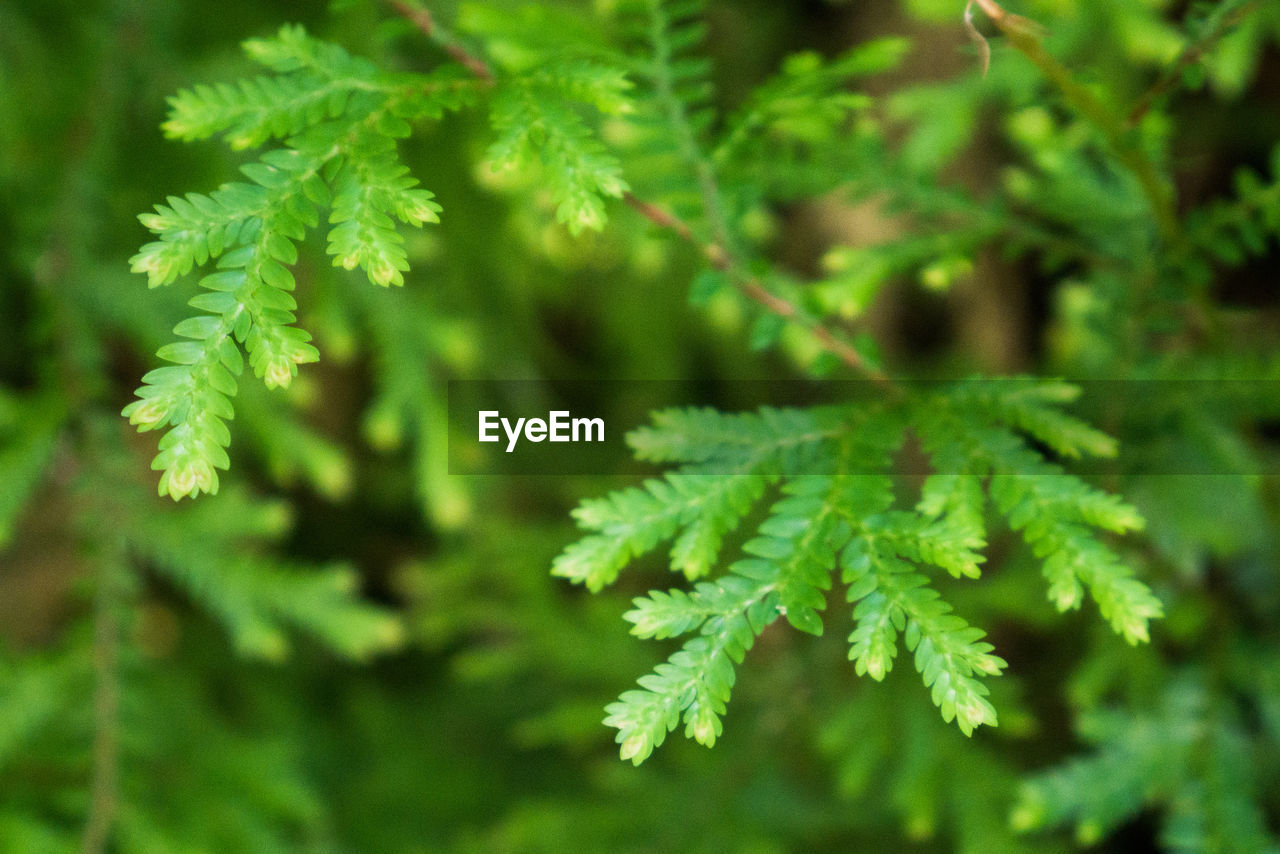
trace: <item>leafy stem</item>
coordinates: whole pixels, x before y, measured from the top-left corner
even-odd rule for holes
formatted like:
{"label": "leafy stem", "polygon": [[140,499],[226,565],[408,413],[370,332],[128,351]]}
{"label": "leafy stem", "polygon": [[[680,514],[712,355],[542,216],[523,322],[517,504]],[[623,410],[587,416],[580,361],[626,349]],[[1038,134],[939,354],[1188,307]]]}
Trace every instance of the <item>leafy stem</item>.
{"label": "leafy stem", "polygon": [[123,548],[117,547],[101,561],[95,598],[93,628],[93,664],[95,679],[93,702],[94,736],[92,751],[92,776],[88,816],[81,841],[83,854],[97,854],[106,850],[118,807],[120,735],[120,613],[124,566],[121,560]]}
{"label": "leafy stem", "polygon": [[628,193],[623,197],[627,204],[651,222],[672,232],[687,242],[699,247],[712,267],[728,275],[740,293],[772,313],[805,329],[818,341],[822,348],[854,371],[883,386],[891,386],[892,381],[884,371],[866,360],[853,346],[842,340],[819,320],[794,303],[770,291],[754,277],[744,271],[720,243],[701,244],[689,225],[670,212]]}
{"label": "leafy stem", "polygon": [[1135,141],[1132,129],[1091,91],[1076,80],[1069,69],[1043,47],[1041,28],[1034,21],[1008,12],[995,0],[973,0],[1015,48],[1036,66],[1060,91],[1069,104],[1085,116],[1104,137],[1118,159],[1136,178],[1149,204],[1162,237],[1170,241],[1179,231],[1175,196],[1172,188],[1140,145]]}
{"label": "leafy stem", "polygon": [[[892,382],[884,371],[868,362],[855,348],[798,305],[769,290],[755,277],[745,272],[727,247],[729,233],[723,213],[719,187],[710,164],[702,153],[677,97],[662,56],[657,56],[655,80],[659,96],[667,107],[668,117],[678,134],[681,151],[696,173],[704,209],[715,238],[710,242],[701,241],[688,224],[670,212],[627,191],[623,196],[625,202],[649,221],[699,248],[714,268],[727,274],[739,292],[768,311],[807,330],[825,350],[855,372],[887,387]],[[442,31],[428,9],[406,0],[386,0],[393,10],[442,47],[457,61],[483,82],[493,85],[495,76],[487,63],[458,44]]]}
{"label": "leafy stem", "polygon": [[407,0],[388,0],[389,5],[402,17],[412,24],[430,39],[440,45],[452,58],[485,83],[491,85],[495,82],[495,78],[487,63],[469,52],[440,29],[434,18],[428,9]]}
{"label": "leafy stem", "polygon": [[1262,5],[1260,0],[1249,0],[1234,8],[1218,7],[1205,33],[1186,47],[1174,62],[1148,91],[1138,101],[1129,114],[1128,121],[1131,126],[1137,125],[1157,101],[1177,87],[1187,70],[1201,61],[1210,50],[1235,27]]}

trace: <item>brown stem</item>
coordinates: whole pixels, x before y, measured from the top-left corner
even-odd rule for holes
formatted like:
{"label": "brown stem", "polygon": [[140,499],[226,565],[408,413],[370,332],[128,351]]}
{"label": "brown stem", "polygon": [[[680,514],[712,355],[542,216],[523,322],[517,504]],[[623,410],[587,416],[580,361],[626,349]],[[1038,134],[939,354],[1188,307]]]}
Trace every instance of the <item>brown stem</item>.
{"label": "brown stem", "polygon": [[[793,303],[771,292],[755,278],[742,271],[721,242],[702,243],[687,224],[670,212],[627,192],[623,197],[627,204],[655,225],[670,231],[688,243],[700,249],[712,267],[727,274],[741,293],[774,314],[806,328],[825,350],[853,370],[882,385],[891,385],[891,380],[883,371],[867,362],[855,348],[837,337],[819,321],[803,312]],[[406,0],[387,0],[391,7],[400,15],[412,23],[425,35],[443,46],[450,55],[486,83],[495,82],[492,72],[484,62],[442,35],[429,11]]]}
{"label": "brown stem", "polygon": [[976,27],[973,22],[972,9],[974,0],[969,0],[963,14],[963,22],[966,32],[978,51],[980,59],[983,78],[989,73],[991,54],[990,46],[987,40]]}
{"label": "brown stem", "polygon": [[1002,30],[1010,23],[1011,19],[1018,19],[1019,16],[1008,13],[994,0],[973,0],[982,10],[985,15],[993,21]]}
{"label": "brown stem", "polygon": [[388,0],[389,4],[397,13],[415,26],[426,36],[437,43],[456,61],[462,65],[478,78],[488,84],[493,84],[495,80],[493,73],[486,63],[440,32],[430,11],[406,0]]}
{"label": "brown stem", "polygon": [[883,371],[867,362],[857,350],[837,337],[819,321],[804,312],[792,302],[770,291],[755,278],[744,272],[724,248],[716,243],[705,244],[699,241],[688,224],[671,213],[628,192],[624,196],[624,202],[655,225],[670,231],[700,249],[712,267],[727,274],[739,292],[777,316],[800,325],[809,331],[824,349],[856,372],[882,385],[888,385],[892,382]]}

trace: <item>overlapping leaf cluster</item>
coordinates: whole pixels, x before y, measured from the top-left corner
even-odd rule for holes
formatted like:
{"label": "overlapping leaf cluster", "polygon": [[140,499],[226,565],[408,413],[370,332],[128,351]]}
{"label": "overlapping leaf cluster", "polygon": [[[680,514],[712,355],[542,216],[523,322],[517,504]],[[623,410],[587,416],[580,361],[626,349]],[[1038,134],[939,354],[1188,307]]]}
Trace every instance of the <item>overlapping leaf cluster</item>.
{"label": "overlapping leaf cluster", "polygon": [[218,469],[228,468],[229,421],[245,354],[254,373],[271,388],[288,386],[300,366],[320,357],[307,332],[295,326],[295,278],[288,268],[298,261],[297,245],[328,208],[328,251],[337,266],[363,269],[375,285],[401,284],[409,263],[395,221],[414,226],[437,221],[440,207],[398,161],[394,141],[409,134],[408,118],[435,117],[468,101],[469,85],[448,76],[391,75],[335,46],[312,39],[299,27],[284,27],[275,39],[246,41],[245,53],[277,74],[244,81],[238,86],[197,87],[173,97],[166,133],[182,139],[201,139],[222,131],[233,148],[243,148],[284,136],[288,144],[241,168],[250,181],[226,184],[212,193],[173,197],[140,219],[159,237],[132,258],[133,271],[147,274],[151,287],[169,284],[192,269],[216,261],[218,270],[199,280],[205,291],[189,303],[202,313],[179,324],[174,333],[187,340],[161,348],[159,357],[176,364],[150,371],[125,413],[140,430],[167,429],[152,467],[161,470],[160,492],[176,498],[218,490]]}
{"label": "overlapping leaf cluster", "polygon": [[272,72],[232,84],[198,85],[173,97],[165,131],[171,137],[192,141],[220,134],[233,149],[255,147],[276,139],[285,143],[241,168],[250,181],[229,183],[211,193],[173,196],[140,219],[158,237],[132,257],[133,271],[147,274],[151,287],[167,284],[214,261],[219,270],[199,280],[207,292],[190,301],[202,314],[181,323],[174,332],[187,340],[160,349],[160,358],[175,364],[149,372],[126,414],[141,431],[168,428],[153,467],[163,472],[159,489],[175,498],[218,490],[218,469],[227,469],[232,404],[245,360],[268,388],[287,387],[301,366],[320,357],[307,332],[296,327],[296,282],[289,268],[298,261],[298,243],[327,217],[327,250],[335,266],[363,270],[375,285],[402,285],[410,261],[397,223],[418,227],[438,220],[440,206],[399,161],[395,141],[411,135],[411,122],[438,118],[487,94],[495,137],[488,154],[494,169],[526,169],[539,164],[556,204],[557,217],[573,232],[604,226],[604,199],[621,197],[628,188],[617,161],[596,137],[593,119],[628,111],[628,80],[616,65],[581,52],[525,55],[506,64],[495,78],[478,79],[452,64],[427,74],[392,73],[333,44],[313,39],[299,26],[284,26],[275,38],[246,41],[246,55]]}
{"label": "overlapping leaf cluster", "polygon": [[513,12],[472,3],[463,10],[460,25],[484,39],[494,60],[494,84],[489,104],[490,121],[495,137],[487,151],[488,166],[499,173],[512,171],[538,177],[549,197],[557,219],[575,236],[584,230],[601,230],[607,220],[605,201],[620,198],[630,189],[618,157],[600,140],[600,124],[633,112],[632,83],[618,54],[607,43],[607,34],[579,15],[554,5],[524,5]]}
{"label": "overlapping leaf cluster", "polygon": [[[1276,180],[1241,171],[1231,198],[1182,213],[1171,192],[1182,176],[1162,106],[1214,65],[1204,54],[1254,3],[1192,4],[1185,40],[1155,6],[1105,5],[1024,41],[1064,58],[1103,28],[1118,31],[1113,61],[1085,88],[1065,65],[1030,66],[1004,41],[988,76],[966,75],[874,99],[850,87],[860,75],[892,68],[905,51],[900,41],[873,42],[829,59],[805,52],[721,114],[699,46],[707,32],[704,0],[624,0],[588,17],[562,4],[464,5],[458,26],[479,44],[484,74],[393,75],[292,28],[246,47],[271,74],[179,94],[166,131],[186,140],[222,133],[234,149],[285,141],[246,170],[250,181],[170,201],[145,220],[161,236],[134,260],[156,285],[219,261],[178,334],[192,339],[161,351],[177,364],[153,373],[128,413],[141,428],[171,426],[156,462],[173,497],[216,489],[243,351],[268,386],[282,386],[316,353],[294,323],[291,272],[300,238],[327,215],[329,254],[379,284],[402,284],[409,257],[394,222],[423,225],[439,211],[394,155],[405,124],[484,97],[495,136],[483,142],[484,164],[540,178],[536,216],[559,219],[571,232],[602,228],[609,201],[631,192],[676,214],[713,267],[694,289],[699,301],[748,282],[786,299],[787,310],[759,315],[752,343],[778,344],[816,373],[833,365],[804,331],[829,320],[837,335],[903,276],[942,292],[984,264],[1015,257],[1057,280],[1045,346],[1060,367],[1106,375],[1237,377],[1251,339],[1213,306],[1216,267],[1238,268],[1275,248]],[[672,466],[670,473],[578,507],[585,536],[555,561],[555,573],[597,592],[659,548],[690,584],[638,598],[626,616],[638,637],[686,639],[682,648],[607,709],[624,757],[640,763],[678,727],[704,745],[717,740],[739,666],[760,635],[783,618],[803,632],[820,633],[837,569],[850,607],[849,657],[856,673],[889,683],[855,698],[849,730],[826,745],[845,779],[874,779],[870,765],[889,763],[911,834],[931,834],[941,799],[971,849],[1010,830],[990,791],[927,780],[977,768],[1008,783],[1016,765],[983,744],[938,745],[928,705],[903,716],[908,748],[886,727],[900,683],[888,677],[904,648],[942,717],[965,731],[1019,719],[1001,650],[985,635],[1039,579],[1018,567],[1039,567],[1052,605],[1066,611],[1091,600],[1110,627],[1132,645],[1144,642],[1163,605],[1140,578],[1167,558],[1179,569],[1180,630],[1189,655],[1204,656],[1189,626],[1202,619],[1188,592],[1265,559],[1264,488],[1252,482],[1243,498],[1177,481],[1123,487],[1152,517],[1152,547],[1139,559],[1122,538],[1145,524],[1133,506],[1066,473],[1075,459],[1116,454],[1111,438],[1061,411],[1077,392],[1062,382],[974,382],[857,405],[730,415],[706,409],[663,411],[630,438],[639,458]],[[1270,843],[1248,752],[1274,746],[1275,689],[1253,691],[1256,673],[1223,686],[1218,673],[1196,672],[1141,708],[1142,684],[1125,697],[1129,712],[1083,713],[1082,735],[1098,753],[1033,780],[1013,818],[1017,830],[1072,821],[1086,843],[1153,805],[1166,812],[1165,841],[1173,848],[1265,851]],[[180,544],[158,536],[146,559],[226,617],[243,650],[268,654],[296,596],[340,618],[339,574],[260,581],[253,557],[239,552],[229,573],[246,594],[201,588],[213,576],[212,559],[170,563]],[[404,421],[420,435],[444,426],[430,402],[432,345],[412,333],[434,325],[390,299],[368,309],[380,390],[368,424],[393,444]],[[839,189],[875,212],[899,217],[884,239],[830,250],[817,283],[770,261],[774,205]],[[1170,399],[1146,412],[1147,458],[1228,460],[1233,471],[1256,471],[1257,394],[1247,415],[1233,406],[1202,420]],[[1161,84],[1149,121],[1124,122],[1123,105],[1105,77],[1126,63],[1150,72],[1183,49],[1194,61]],[[988,181],[948,187],[948,167],[983,140],[980,130],[1010,143]],[[1129,649],[1103,631],[1081,671],[1120,673]],[[919,445],[931,469],[913,501],[888,474]],[[45,432],[17,457],[37,467],[50,456],[62,415],[51,407]],[[989,557],[1019,537],[1025,546],[972,596]],[[448,495],[424,488],[442,518],[452,512]],[[874,348],[855,339],[860,359],[875,368]],[[498,644],[486,666],[511,668]],[[619,21],[629,53],[610,48]],[[367,647],[375,625],[355,613]],[[537,635],[563,647],[564,627]],[[1245,42],[1260,45],[1265,28],[1251,25]],[[999,811],[1001,833],[979,825]]]}
{"label": "overlapping leaf cluster", "polygon": [[[554,573],[599,590],[635,558],[672,539],[672,569],[697,580],[713,567],[725,536],[736,529],[773,482],[781,481],[782,497],[723,577],[699,582],[690,590],[654,591],[626,615],[638,637],[667,638],[694,633],[682,649],[607,709],[624,757],[640,763],[683,720],[687,735],[710,746],[721,733],[721,718],[740,663],[758,635],[781,616],[803,632],[822,634],[826,596],[838,568],[856,621],[849,655],[858,673],[880,681],[892,669],[900,644],[905,646],[941,714],[967,734],[998,719],[982,680],[1006,668],[981,630],[969,624],[931,583],[929,566],[959,578],[978,578],[985,558],[987,498],[1042,562],[1051,600],[1061,610],[1079,606],[1086,588],[1114,629],[1133,644],[1146,639],[1148,622],[1162,615],[1161,603],[1094,530],[1123,533],[1142,526],[1136,509],[1066,473],[1038,447],[1063,458],[1115,453],[1111,439],[1060,410],[1078,391],[1058,381],[963,382],[949,389],[915,392],[901,402],[727,415],[704,409],[667,411],[628,438],[640,457],[680,466],[665,478],[583,503],[574,515],[590,533],[556,560]],[[909,429],[918,435],[936,471],[924,481],[916,507],[896,510],[891,464]]]}
{"label": "overlapping leaf cluster", "polygon": [[1022,830],[1057,824],[1073,823],[1078,841],[1093,845],[1138,811],[1157,805],[1163,809],[1160,840],[1169,851],[1275,852],[1279,849],[1259,805],[1259,781],[1250,766],[1250,752],[1258,748],[1257,737],[1238,712],[1206,690],[1205,673],[1192,669],[1181,672],[1165,689],[1160,706],[1137,714],[1108,707],[1083,716],[1078,730],[1093,751],[1026,781],[1011,815],[1014,826]]}

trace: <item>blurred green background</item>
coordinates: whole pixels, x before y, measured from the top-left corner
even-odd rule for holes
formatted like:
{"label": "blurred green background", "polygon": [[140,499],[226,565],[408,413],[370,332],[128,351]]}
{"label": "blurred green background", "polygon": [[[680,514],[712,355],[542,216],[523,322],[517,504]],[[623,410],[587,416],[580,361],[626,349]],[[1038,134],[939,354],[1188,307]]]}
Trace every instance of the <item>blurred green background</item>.
{"label": "blurred green background", "polygon": [[[298,270],[300,317],[323,355],[285,394],[242,382],[223,493],[176,506],[155,496],[154,435],[137,436],[118,413],[185,311],[189,281],[151,292],[126,260],[148,236],[135,217],[169,194],[214,189],[245,159],[214,141],[183,146],[161,136],[166,97],[183,87],[251,73],[237,44],[292,22],[392,67],[427,70],[444,56],[378,3],[7,0],[0,10],[0,852],[77,851],[104,807],[115,819],[105,850],[136,852],[1058,851],[1092,839],[1088,830],[1018,835],[1010,823],[1020,780],[1085,749],[1073,722],[1112,700],[1157,717],[1178,699],[1183,671],[1219,655],[1271,686],[1255,718],[1280,722],[1274,482],[1170,481],[1134,487],[1171,577],[1199,579],[1148,648],[1124,648],[1092,614],[1058,616],[1038,592],[1030,557],[996,543],[992,558],[1022,568],[947,593],[990,631],[1015,673],[993,686],[1001,727],[967,740],[941,722],[906,666],[880,686],[856,679],[845,657],[849,617],[834,615],[824,639],[768,633],[744,667],[723,737],[712,752],[675,736],[640,769],[620,762],[601,708],[661,659],[662,645],[631,640],[620,617],[632,597],[667,582],[659,559],[598,598],[548,577],[552,557],[575,537],[569,511],[579,498],[632,481],[602,477],[449,477],[445,467],[448,379],[698,379],[708,405],[736,405],[723,380],[801,377],[801,345],[751,352],[748,313],[731,298],[691,308],[687,295],[700,261],[617,204],[605,232],[573,238],[549,215],[534,181],[493,175],[482,165],[489,132],[476,111],[451,118],[404,143],[404,160],[445,207],[441,225],[408,236],[413,269],[403,289],[372,289],[362,275],[330,267],[318,239],[304,249]],[[835,52],[877,35],[906,34],[914,45],[901,72],[870,84],[873,95],[893,91],[903,152],[918,168],[972,188],[999,180],[1012,145],[1004,108],[1025,90],[998,64],[984,85],[956,2],[742,2],[712,3],[709,42],[720,106],[731,108],[792,51]],[[907,277],[865,316],[893,364],[922,372],[1066,370],[1079,341],[1061,333],[1078,291],[1053,287],[1032,264],[1002,265],[983,257],[974,276],[941,294]],[[1227,192],[1237,166],[1263,167],[1280,133],[1280,17],[1268,6],[1203,66],[1208,83],[1169,112],[1185,205]],[[1064,60],[1134,97],[1178,48],[1185,3],[1044,1],[1023,9],[1049,25]],[[791,271],[818,274],[828,245],[866,245],[901,234],[902,224],[869,208],[825,201],[760,208],[753,226]],[[1222,280],[1216,299],[1277,328],[1275,246]],[[1151,810],[1109,826],[1097,851],[1157,850],[1157,819]],[[1276,830],[1276,738],[1245,759]],[[1135,757],[1159,753],[1166,732],[1158,722],[1127,735]],[[622,422],[635,416],[631,402],[603,397],[575,402]],[[1206,641],[1217,620],[1242,628],[1244,646]],[[431,4],[450,23],[456,4]]]}

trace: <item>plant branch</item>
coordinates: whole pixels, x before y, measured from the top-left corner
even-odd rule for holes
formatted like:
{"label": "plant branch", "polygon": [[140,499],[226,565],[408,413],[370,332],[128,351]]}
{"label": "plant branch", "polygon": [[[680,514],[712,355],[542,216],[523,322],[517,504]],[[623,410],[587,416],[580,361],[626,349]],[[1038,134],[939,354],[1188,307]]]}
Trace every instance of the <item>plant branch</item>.
{"label": "plant branch", "polygon": [[[628,192],[623,196],[626,203],[652,223],[672,232],[687,242],[698,247],[713,267],[727,274],[741,293],[777,316],[801,326],[810,332],[824,349],[854,371],[882,385],[888,385],[892,382],[883,371],[872,365],[852,346],[839,338],[817,319],[804,312],[794,303],[770,291],[754,277],[741,270],[726,247],[727,233],[714,174],[700,151],[679,107],[674,105],[670,118],[681,132],[680,141],[682,149],[695,168],[704,203],[716,238],[707,244],[700,241],[688,224],[671,213]],[[406,0],[386,0],[397,13],[412,23],[425,35],[442,46],[456,60],[486,83],[494,83],[492,71],[485,63],[446,37],[436,24],[429,11]],[[664,77],[658,81],[661,93],[669,104],[678,104],[669,79]]]}
{"label": "plant branch", "polygon": [[429,10],[407,0],[387,0],[390,6],[401,16],[412,24],[430,39],[438,44],[453,58],[486,84],[494,84],[495,78],[487,63],[468,51],[442,30],[436,23]]}
{"label": "plant branch", "polygon": [[713,267],[727,274],[741,293],[780,318],[798,324],[810,332],[824,349],[854,371],[882,384],[890,384],[888,376],[871,364],[853,347],[836,336],[817,319],[804,312],[795,304],[769,290],[735,261],[722,196],[714,168],[702,150],[683,104],[676,92],[670,69],[674,59],[669,41],[664,36],[666,23],[660,14],[658,4],[652,3],[650,18],[650,38],[655,49],[654,83],[658,98],[664,106],[681,154],[696,176],[704,215],[709,225],[712,239],[708,242],[700,241],[690,226],[671,213],[628,193],[623,198],[634,209],[652,222],[671,231],[700,249]]}
{"label": "plant branch", "polygon": [[730,232],[724,212],[722,197],[713,166],[704,153],[690,122],[684,104],[676,93],[671,68],[674,59],[671,46],[665,35],[667,22],[662,15],[660,3],[655,0],[651,0],[649,37],[654,49],[653,82],[658,98],[665,108],[667,120],[674,134],[680,154],[694,172],[702,202],[703,213],[709,224],[713,243],[727,250],[730,246]]}
{"label": "plant branch", "polygon": [[1176,88],[1187,69],[1201,61],[1210,50],[1230,31],[1261,5],[1261,0],[1251,0],[1221,16],[1200,39],[1187,46],[1175,61],[1157,81],[1139,100],[1130,113],[1128,119],[1130,126],[1136,126],[1152,107],[1156,101]]}
{"label": "plant branch", "polygon": [[626,193],[623,201],[655,225],[670,231],[687,242],[699,248],[712,267],[726,274],[742,294],[777,316],[800,325],[813,335],[823,348],[853,370],[882,385],[888,385],[892,382],[883,371],[872,365],[852,346],[841,340],[818,320],[800,309],[796,304],[770,291],[754,277],[742,271],[731,255],[718,243],[702,243],[688,224],[668,211],[640,199],[631,193]]}
{"label": "plant branch", "polygon": [[995,0],[973,0],[1015,48],[1041,70],[1059,89],[1067,101],[1089,120],[1103,135],[1117,157],[1137,179],[1150,206],[1162,236],[1167,239],[1174,238],[1178,229],[1175,199],[1172,188],[1140,146],[1134,143],[1131,128],[1111,111],[1093,92],[1075,80],[1070,70],[1044,48],[1042,42],[1042,28],[1031,20],[1008,12]]}
{"label": "plant branch", "polygon": [[96,682],[93,700],[94,731],[92,775],[88,816],[82,838],[81,854],[100,854],[106,850],[118,805],[119,711],[118,586],[117,573],[121,570],[114,555],[105,556],[100,566],[94,616],[93,663]]}

